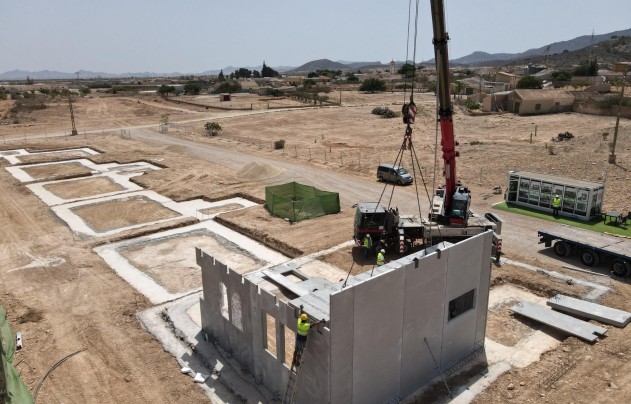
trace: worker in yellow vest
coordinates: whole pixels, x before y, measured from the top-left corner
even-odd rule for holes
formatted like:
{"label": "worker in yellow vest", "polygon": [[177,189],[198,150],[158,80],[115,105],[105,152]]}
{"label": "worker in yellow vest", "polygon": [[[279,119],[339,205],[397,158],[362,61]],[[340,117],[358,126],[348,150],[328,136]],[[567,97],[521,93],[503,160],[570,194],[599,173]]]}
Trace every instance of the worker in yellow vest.
{"label": "worker in yellow vest", "polygon": [[[297,321],[297,329],[296,336],[295,349],[293,359],[293,366],[299,367],[302,353],[305,347],[312,323],[310,323],[307,314],[302,312],[303,307],[301,304],[300,309],[300,314]],[[320,323],[325,323],[325,320],[321,320]]]}
{"label": "worker in yellow vest", "polygon": [[553,212],[553,216],[556,217],[558,217],[561,204],[561,199],[558,194],[555,194],[552,201]]}
{"label": "worker in yellow vest", "polygon": [[377,266],[381,266],[385,264],[385,249],[381,249],[377,255]]}
{"label": "worker in yellow vest", "polygon": [[366,259],[370,254],[370,252],[372,248],[372,239],[370,235],[369,234],[365,234],[362,243],[363,244],[364,256]]}

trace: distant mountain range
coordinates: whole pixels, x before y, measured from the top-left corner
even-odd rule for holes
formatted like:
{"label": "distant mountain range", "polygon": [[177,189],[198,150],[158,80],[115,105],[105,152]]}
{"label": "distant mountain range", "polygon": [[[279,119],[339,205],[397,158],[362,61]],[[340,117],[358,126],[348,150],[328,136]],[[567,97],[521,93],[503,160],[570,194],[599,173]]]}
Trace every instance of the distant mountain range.
{"label": "distant mountain range", "polygon": [[[476,51],[466,56],[450,60],[452,65],[483,65],[487,63],[497,65],[501,62],[506,62],[534,57],[539,57],[546,54],[553,55],[576,51],[609,40],[613,37],[631,36],[631,28],[600,35],[586,35],[565,41],[556,42],[537,48],[530,49],[520,53],[491,53]],[[304,64],[298,67],[286,66],[277,66],[272,68],[282,73],[304,73],[322,69],[352,71],[375,68],[384,68],[389,65],[379,62],[368,62],[334,61],[327,59],[318,59]],[[97,78],[110,79],[135,77],[140,78],[188,76],[192,75],[217,75],[222,70],[224,74],[230,74],[239,68],[232,66],[227,66],[222,69],[212,69],[199,73],[184,73],[176,72],[166,73],[144,72],[131,72],[116,74],[80,70],[78,74],[81,79],[93,79]],[[57,79],[76,79],[77,73],[62,72],[45,70],[37,71],[13,70],[0,74],[0,80],[24,80],[28,77],[34,80]],[[257,66],[243,66],[248,69],[261,71],[262,65]],[[424,62],[424,64],[434,64],[434,59]],[[404,61],[395,61],[398,66],[402,65]]]}

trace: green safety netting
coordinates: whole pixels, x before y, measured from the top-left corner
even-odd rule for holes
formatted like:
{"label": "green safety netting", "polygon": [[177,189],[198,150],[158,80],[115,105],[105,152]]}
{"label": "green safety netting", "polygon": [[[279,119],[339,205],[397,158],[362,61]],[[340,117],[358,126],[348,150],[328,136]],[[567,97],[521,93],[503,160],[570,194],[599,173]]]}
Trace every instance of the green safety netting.
{"label": "green safety netting", "polygon": [[340,212],[339,194],[334,192],[322,191],[310,186],[303,185],[296,182],[292,182],[286,184],[275,186],[266,187],[266,206],[270,213],[276,216],[288,219],[292,222],[298,222],[307,219]]}
{"label": "green safety netting", "polygon": [[18,372],[13,365],[13,358],[15,350],[15,342],[13,333],[8,323],[7,318],[6,311],[0,303],[0,360],[1,364],[0,369],[0,392],[5,394],[3,398],[0,394],[0,403],[3,399],[8,404],[14,403],[25,404],[33,403],[32,397],[28,389],[21,380]]}

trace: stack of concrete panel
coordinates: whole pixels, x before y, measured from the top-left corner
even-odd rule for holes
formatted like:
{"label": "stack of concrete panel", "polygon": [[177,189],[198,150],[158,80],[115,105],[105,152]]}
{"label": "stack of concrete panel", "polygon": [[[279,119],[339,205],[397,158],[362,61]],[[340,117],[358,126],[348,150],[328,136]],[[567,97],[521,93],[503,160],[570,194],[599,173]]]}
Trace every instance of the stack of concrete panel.
{"label": "stack of concrete panel", "polygon": [[603,335],[607,332],[607,329],[566,315],[526,301],[522,301],[511,307],[512,311],[521,315],[529,318],[571,335],[573,335],[589,342],[595,342],[598,337],[594,334]]}
{"label": "stack of concrete panel", "polygon": [[595,320],[605,324],[609,324],[622,328],[626,326],[631,320],[631,313],[590,302],[559,294],[550,299],[546,304],[554,309],[578,316]]}

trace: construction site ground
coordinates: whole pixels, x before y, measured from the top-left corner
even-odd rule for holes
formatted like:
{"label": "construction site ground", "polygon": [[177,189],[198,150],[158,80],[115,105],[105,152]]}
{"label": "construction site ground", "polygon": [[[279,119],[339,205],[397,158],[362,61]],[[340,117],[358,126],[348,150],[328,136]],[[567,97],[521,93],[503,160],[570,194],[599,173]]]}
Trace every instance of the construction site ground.
{"label": "construction site ground", "polygon": [[[370,113],[375,106],[387,106],[398,112],[404,93],[369,94],[341,92],[342,107],[286,109],[216,110],[150,97],[92,96],[75,100],[74,111],[79,136],[71,136],[67,102],[50,102],[47,108],[6,118],[13,101],[0,101],[0,151],[26,148],[30,152],[88,147],[101,152],[93,156],[72,152],[24,156],[27,164],[82,158],[98,163],[147,161],[162,168],[132,178],[134,183],[177,202],[200,198],[213,202],[237,196],[263,203],[266,186],[295,181],[340,194],[342,213],[294,223],[271,216],[262,205],[241,209],[233,204],[214,220],[292,258],[338,246],[352,237],[355,202],[391,201],[403,213],[418,213],[417,187],[423,216],[427,214],[428,199],[425,190],[441,183],[442,160],[437,150],[434,95],[415,94],[419,109],[413,137],[418,163],[415,185],[391,188],[375,180],[377,164],[395,161],[403,139],[404,127],[400,119],[383,119]],[[210,399],[179,368],[179,364],[141,324],[136,313],[153,306],[149,299],[125,282],[93,251],[93,247],[198,222],[190,218],[177,218],[107,236],[79,237],[39,198],[3,168],[0,172],[0,300],[7,310],[12,328],[24,334],[24,349],[15,354],[17,366],[27,387],[34,391],[45,372],[64,356],[85,349],[51,373],[39,391],[38,402],[206,402]],[[503,200],[503,194],[493,194],[493,186],[506,187],[508,169],[528,170],[606,183],[604,210],[631,211],[629,180],[631,164],[631,120],[620,119],[616,165],[606,163],[616,118],[572,113],[523,117],[510,114],[468,114],[457,107],[454,122],[460,153],[457,170],[462,181],[472,189],[474,212],[493,211],[492,205]],[[503,373],[473,400],[477,403],[532,402],[626,402],[631,394],[631,330],[610,327],[605,338],[593,345],[559,336],[561,343],[532,364]],[[612,289],[600,299],[604,305],[631,311],[631,287],[628,279],[611,278],[604,264],[594,269],[598,276],[571,269],[582,266],[577,258],[560,259],[538,244],[537,230],[551,223],[495,210],[505,221],[502,227],[504,258],[600,284]],[[132,246],[121,252],[172,293],[202,286],[192,258],[179,264],[176,276],[169,272],[169,253],[186,248],[186,237],[165,247],[155,240],[144,252]],[[143,198],[83,206],[78,212],[97,230],[111,229],[174,217],[172,211]],[[73,183],[47,184],[47,189],[63,198],[80,198],[118,190],[106,179],[86,178],[92,171],[77,163],[30,167],[26,171],[38,181],[78,177]],[[559,293],[583,297],[587,287],[508,263],[493,267],[493,286],[511,285],[545,299]],[[487,336],[509,346],[535,330],[550,330],[511,314],[507,303],[490,311]],[[365,259],[357,247],[345,247],[324,256],[322,260],[352,274],[372,269],[372,259]],[[413,401],[448,399],[441,383]],[[220,247],[217,239],[201,233],[188,236],[193,244]],[[216,137],[205,136],[203,125],[207,122],[218,122],[224,130]],[[235,395],[216,386],[214,399],[233,403]],[[258,265],[254,257],[234,256],[235,263],[249,267]],[[554,142],[550,139],[567,130],[575,136],[570,141]],[[170,121],[168,133],[159,133],[158,124],[167,113]],[[214,103],[208,96],[180,98],[189,102]],[[413,169],[409,151],[405,151],[403,166]],[[274,150],[274,142],[285,139],[285,149]],[[0,166],[11,165],[0,156]],[[468,376],[483,370],[474,367]],[[202,213],[216,214],[216,207]],[[449,383],[462,381],[456,376]]]}

